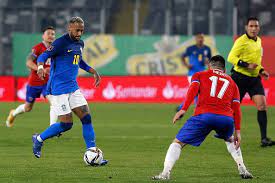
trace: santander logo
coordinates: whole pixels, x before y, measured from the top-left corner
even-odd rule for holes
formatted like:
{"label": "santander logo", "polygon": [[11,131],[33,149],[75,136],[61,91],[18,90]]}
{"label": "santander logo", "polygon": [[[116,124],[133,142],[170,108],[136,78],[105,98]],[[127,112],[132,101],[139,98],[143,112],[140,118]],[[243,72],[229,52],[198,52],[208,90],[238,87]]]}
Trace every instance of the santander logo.
{"label": "santander logo", "polygon": [[103,90],[102,94],[104,98],[109,100],[114,99],[132,99],[147,98],[145,99],[155,98],[157,95],[157,90],[159,90],[155,87],[147,86],[138,86],[140,87],[134,86],[124,86],[120,85],[114,86],[112,82],[108,82],[107,86]]}
{"label": "santander logo", "polygon": [[168,81],[166,84],[165,88],[162,90],[162,95],[167,99],[171,99],[174,95],[174,90],[172,86],[171,81]]}
{"label": "santander logo", "polygon": [[109,82],[106,87],[105,90],[104,88],[102,93],[104,98],[109,99],[109,100],[114,98],[116,95],[115,89],[114,88],[112,82]]}
{"label": "santander logo", "polygon": [[27,83],[26,83],[21,87],[23,88],[20,88],[17,92],[17,97],[22,100],[25,100],[26,98],[26,91]]}
{"label": "santander logo", "polygon": [[167,99],[179,99],[185,97],[187,93],[188,89],[188,87],[182,87],[184,88],[177,86],[179,85],[173,85],[171,81],[169,79],[166,83],[166,86],[163,88],[162,93],[163,97]]}

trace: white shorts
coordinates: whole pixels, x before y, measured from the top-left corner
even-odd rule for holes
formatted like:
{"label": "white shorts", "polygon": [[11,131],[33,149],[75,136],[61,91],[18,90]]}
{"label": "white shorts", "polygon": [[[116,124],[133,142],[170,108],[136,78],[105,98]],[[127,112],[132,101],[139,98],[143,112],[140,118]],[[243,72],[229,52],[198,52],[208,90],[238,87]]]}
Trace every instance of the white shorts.
{"label": "white shorts", "polygon": [[47,95],[46,97],[50,104],[51,106],[52,104],[53,95]]}
{"label": "white shorts", "polygon": [[54,111],[58,116],[68,114],[72,112],[72,109],[85,105],[87,105],[87,102],[80,90],[79,89],[75,91],[75,92],[67,94],[57,95],[52,95],[50,98],[53,108]]}

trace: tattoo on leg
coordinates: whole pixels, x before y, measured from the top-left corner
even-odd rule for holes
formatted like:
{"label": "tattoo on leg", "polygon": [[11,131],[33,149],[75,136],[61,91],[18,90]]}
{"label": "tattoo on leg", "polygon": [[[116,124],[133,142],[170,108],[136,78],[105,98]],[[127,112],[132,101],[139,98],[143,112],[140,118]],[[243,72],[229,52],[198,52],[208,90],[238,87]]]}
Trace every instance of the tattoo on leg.
{"label": "tattoo on leg", "polygon": [[80,109],[82,112],[83,113],[88,113],[89,111],[87,106],[85,105],[83,106],[81,106]]}

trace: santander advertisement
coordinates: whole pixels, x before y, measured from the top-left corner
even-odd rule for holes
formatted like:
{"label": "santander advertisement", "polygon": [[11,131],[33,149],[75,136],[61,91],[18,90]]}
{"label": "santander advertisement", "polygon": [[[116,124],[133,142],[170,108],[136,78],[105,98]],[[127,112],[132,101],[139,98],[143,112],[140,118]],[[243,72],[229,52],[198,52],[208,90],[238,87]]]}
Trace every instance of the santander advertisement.
{"label": "santander advertisement", "polygon": [[[113,76],[111,77],[103,76],[100,86],[97,88],[93,88],[94,78],[80,77],[79,76],[78,81],[81,90],[87,100],[91,102],[125,102],[164,103],[179,103],[184,101],[188,88],[189,84],[186,76]],[[1,80],[0,85],[0,101],[24,101],[26,96],[27,77],[18,77],[18,78],[10,76],[11,77],[0,77]],[[272,77],[268,80],[263,80],[267,101],[269,105],[275,105],[275,84],[275,77]],[[241,103],[249,105],[253,104],[247,94]],[[36,101],[45,101],[42,97]]]}
{"label": "santander advertisement", "polygon": [[188,88],[188,82],[186,77],[181,77],[173,76],[169,77],[165,76],[138,76],[140,77],[134,76],[126,77],[103,77],[102,80],[101,86],[95,94],[95,101],[125,102],[179,102],[183,100],[187,92]]}

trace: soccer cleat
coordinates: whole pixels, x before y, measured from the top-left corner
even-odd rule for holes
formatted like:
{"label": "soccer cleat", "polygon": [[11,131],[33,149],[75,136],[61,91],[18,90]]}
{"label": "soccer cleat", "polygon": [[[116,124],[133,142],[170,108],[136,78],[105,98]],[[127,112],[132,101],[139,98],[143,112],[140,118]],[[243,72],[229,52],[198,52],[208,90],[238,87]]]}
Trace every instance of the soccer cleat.
{"label": "soccer cleat", "polygon": [[264,147],[271,146],[275,145],[275,141],[273,141],[269,138],[265,138],[261,140],[261,147]]}
{"label": "soccer cleat", "polygon": [[12,127],[14,125],[14,121],[15,117],[13,115],[14,109],[12,109],[12,111],[11,109],[8,117],[6,121],[6,126],[8,127]]}
{"label": "soccer cleat", "polygon": [[103,166],[107,165],[109,161],[107,160],[102,160],[100,164],[90,164],[91,166],[96,167]]}
{"label": "soccer cleat", "polygon": [[110,161],[106,160],[103,159],[99,165],[99,166],[103,166],[107,164],[108,164],[108,162]]}
{"label": "soccer cleat", "polygon": [[253,175],[244,167],[242,166],[240,166],[238,167],[239,173],[242,179],[253,179]]}
{"label": "soccer cleat", "polygon": [[39,136],[39,134],[35,134],[32,136],[33,146],[33,153],[36,158],[40,158],[41,156],[41,149],[43,145],[43,142],[39,142],[37,139],[37,136]]}
{"label": "soccer cleat", "polygon": [[161,173],[158,175],[152,177],[152,180],[170,180],[170,174],[168,173],[162,173],[164,172]]}

